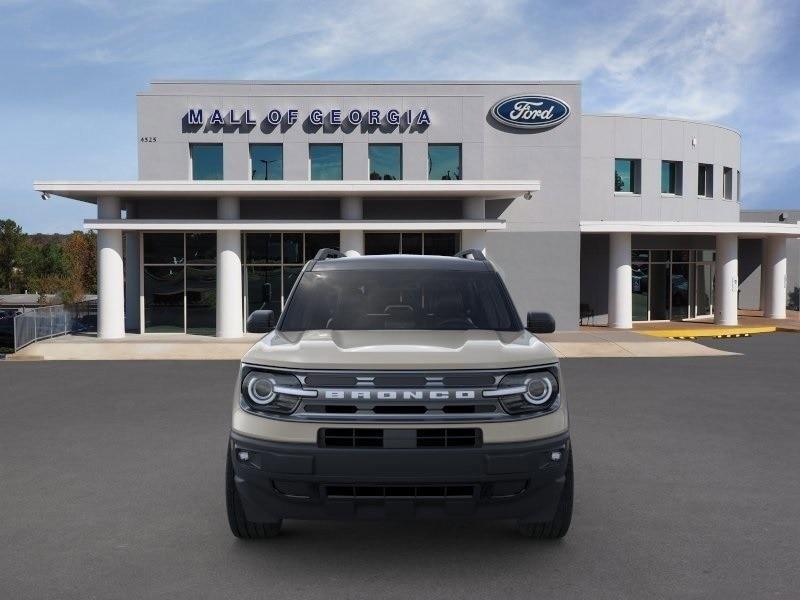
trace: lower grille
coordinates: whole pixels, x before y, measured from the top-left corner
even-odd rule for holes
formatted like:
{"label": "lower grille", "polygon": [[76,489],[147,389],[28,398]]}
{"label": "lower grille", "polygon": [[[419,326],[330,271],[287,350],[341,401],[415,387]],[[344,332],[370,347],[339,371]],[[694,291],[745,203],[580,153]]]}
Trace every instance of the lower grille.
{"label": "lower grille", "polygon": [[477,428],[404,429],[329,428],[322,428],[319,433],[319,443],[320,447],[341,448],[387,448],[398,449],[421,448],[479,448],[482,444],[481,430]]}
{"label": "lower grille", "polygon": [[323,492],[328,498],[347,499],[442,499],[475,498],[478,486],[473,484],[460,485],[420,485],[416,486],[388,485],[384,486],[364,485],[331,485],[323,486]]}

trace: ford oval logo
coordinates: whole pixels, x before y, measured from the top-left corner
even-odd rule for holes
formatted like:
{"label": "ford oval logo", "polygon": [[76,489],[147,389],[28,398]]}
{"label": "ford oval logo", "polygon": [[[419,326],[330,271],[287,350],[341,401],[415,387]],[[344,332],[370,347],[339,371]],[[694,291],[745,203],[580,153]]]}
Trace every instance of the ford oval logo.
{"label": "ford oval logo", "polygon": [[524,95],[506,98],[496,103],[491,110],[492,117],[499,122],[510,127],[524,129],[536,129],[553,127],[564,121],[570,115],[570,107],[562,100],[546,96],[530,96]]}

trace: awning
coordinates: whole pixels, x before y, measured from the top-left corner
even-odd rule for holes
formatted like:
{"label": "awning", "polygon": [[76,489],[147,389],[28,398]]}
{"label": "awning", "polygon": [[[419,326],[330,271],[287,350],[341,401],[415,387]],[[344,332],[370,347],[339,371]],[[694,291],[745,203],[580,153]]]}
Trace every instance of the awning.
{"label": "awning", "polygon": [[649,221],[580,221],[580,233],[621,233],[644,234],[697,234],[701,235],[730,234],[737,234],[741,237],[750,237],[755,238],[771,236],[800,237],[800,223],[770,223],[748,222],[671,222]]}
{"label": "awning", "polygon": [[476,197],[487,199],[514,198],[539,191],[541,186],[539,180],[499,181],[484,180],[388,181],[286,181],[151,181],[153,180],[108,182],[92,181],[57,181],[33,182],[36,192],[94,203],[98,197],[182,199],[187,198],[214,198],[228,196],[244,198],[263,197],[305,197],[309,198],[332,197],[408,197],[437,198]]}
{"label": "awning", "polygon": [[191,219],[187,220],[169,219],[86,219],[84,223],[84,229],[101,230],[168,231],[211,231],[230,230],[253,231],[339,231],[346,230],[369,231],[433,231],[463,230],[483,231],[506,230],[506,222],[502,220],[470,220],[466,219],[413,221],[405,220],[243,220]]}

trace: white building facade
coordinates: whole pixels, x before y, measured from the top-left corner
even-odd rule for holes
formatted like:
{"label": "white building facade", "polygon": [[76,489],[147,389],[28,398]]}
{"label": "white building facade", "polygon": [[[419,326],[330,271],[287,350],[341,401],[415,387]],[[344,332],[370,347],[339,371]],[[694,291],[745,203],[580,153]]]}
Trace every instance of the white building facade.
{"label": "white building facade", "polygon": [[280,312],[303,265],[322,248],[336,248],[351,254],[453,254],[468,247],[483,250],[502,272],[519,311],[551,311],[560,330],[575,329],[581,319],[628,329],[636,321],[686,320],[713,316],[721,324],[736,324],[742,240],[757,240],[763,292],[757,301],[768,317],[786,317],[786,239],[800,236],[797,223],[740,221],[740,134],[722,126],[664,118],[581,114],[580,82],[155,82],[138,97],[139,181],[35,182],[39,192],[97,204],[98,214],[83,225],[98,232],[98,336],[117,339],[128,333],[180,332],[234,338],[243,335],[247,314],[260,307]]}

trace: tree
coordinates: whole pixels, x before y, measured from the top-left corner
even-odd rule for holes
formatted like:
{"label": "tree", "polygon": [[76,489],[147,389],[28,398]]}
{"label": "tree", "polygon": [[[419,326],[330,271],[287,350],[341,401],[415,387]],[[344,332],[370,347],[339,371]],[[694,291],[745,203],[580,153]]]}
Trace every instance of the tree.
{"label": "tree", "polygon": [[96,275],[96,234],[92,232],[84,233],[76,230],[64,243],[63,250],[66,266],[66,272],[61,281],[61,286],[57,291],[63,303],[72,304],[82,301],[86,294],[96,293],[97,284]]}
{"label": "tree", "polygon": [[0,291],[7,292],[13,292],[16,288],[15,284],[18,277],[18,272],[19,268],[18,263],[20,248],[24,242],[25,236],[20,226],[10,219],[0,221]]}

